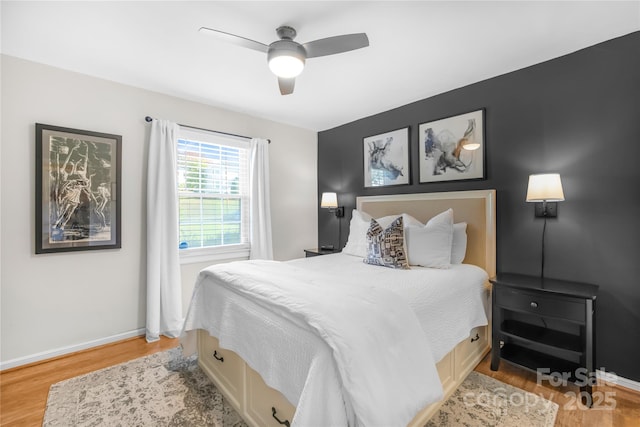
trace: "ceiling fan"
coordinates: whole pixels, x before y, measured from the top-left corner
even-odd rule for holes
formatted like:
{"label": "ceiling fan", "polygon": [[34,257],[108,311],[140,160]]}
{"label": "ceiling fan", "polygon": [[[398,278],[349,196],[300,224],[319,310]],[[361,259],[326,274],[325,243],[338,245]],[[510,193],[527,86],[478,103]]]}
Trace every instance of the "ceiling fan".
{"label": "ceiling fan", "polygon": [[369,46],[368,36],[364,33],[359,33],[330,37],[301,44],[293,40],[296,36],[296,30],[289,26],[280,26],[275,30],[280,39],[268,45],[236,35],[205,27],[199,29],[200,33],[214,36],[226,41],[267,54],[267,58],[270,70],[278,77],[278,82],[281,94],[286,96],[294,91],[295,78],[303,71],[306,59],[336,54],[358,49]]}

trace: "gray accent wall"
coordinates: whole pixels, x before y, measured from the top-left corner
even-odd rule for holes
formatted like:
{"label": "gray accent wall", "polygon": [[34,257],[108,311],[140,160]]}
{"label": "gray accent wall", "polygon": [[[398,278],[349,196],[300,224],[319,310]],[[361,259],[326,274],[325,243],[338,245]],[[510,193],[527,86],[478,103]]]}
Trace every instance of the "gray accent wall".
{"label": "gray accent wall", "polygon": [[[528,174],[555,172],[561,173],[566,200],[558,204],[558,217],[547,222],[545,276],[600,285],[597,301],[596,338],[596,365],[626,378],[640,382],[640,208],[640,33],[636,32],[556,59],[445,93],[321,132],[318,136],[318,207],[322,191],[336,191],[340,205],[345,206],[346,216],[340,220],[323,208],[318,211],[318,244],[336,244],[341,231],[340,247],[346,243],[351,213],[357,196],[368,195],[454,191],[491,188],[497,190],[497,271],[540,275],[542,219],[534,218],[533,205],[525,202]],[[475,110],[485,108],[486,146],[486,180],[419,184],[418,124]],[[411,184],[384,188],[363,188],[363,137],[410,126]],[[382,96],[401,80],[382,88],[372,88]]]}

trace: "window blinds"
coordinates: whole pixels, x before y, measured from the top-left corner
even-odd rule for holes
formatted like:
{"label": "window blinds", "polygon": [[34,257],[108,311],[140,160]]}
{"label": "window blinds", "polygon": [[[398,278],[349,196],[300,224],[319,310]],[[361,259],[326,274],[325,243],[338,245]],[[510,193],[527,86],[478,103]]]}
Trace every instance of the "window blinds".
{"label": "window blinds", "polygon": [[179,201],[180,249],[211,247],[247,243],[249,239],[249,168],[248,161],[250,142],[246,139],[182,127],[181,126],[177,150],[177,177]]}

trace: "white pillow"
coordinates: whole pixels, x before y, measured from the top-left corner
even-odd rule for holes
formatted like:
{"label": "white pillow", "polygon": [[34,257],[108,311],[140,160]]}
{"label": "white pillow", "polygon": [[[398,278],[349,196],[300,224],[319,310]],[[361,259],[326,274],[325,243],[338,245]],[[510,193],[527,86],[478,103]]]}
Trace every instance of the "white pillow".
{"label": "white pillow", "polygon": [[[415,218],[408,214],[404,213],[401,215],[403,218],[403,222],[405,230],[409,226],[423,227],[425,225]],[[376,219],[378,223],[384,230],[396,219],[401,216],[397,214],[395,215],[391,215]]]}
{"label": "white pillow", "polygon": [[451,261],[453,234],[453,212],[451,208],[446,211],[441,213],[430,219],[424,227],[417,227],[413,226],[405,228],[405,235],[409,264],[427,267],[447,269],[450,268]]}
{"label": "white pillow", "polygon": [[467,240],[467,236],[466,232],[467,224],[465,221],[460,223],[455,223],[453,226],[453,235],[451,257],[451,264],[461,264],[464,260],[466,254]]}
{"label": "white pillow", "polygon": [[362,257],[363,258],[367,256],[368,245],[366,235],[369,228],[372,217],[366,213],[353,209],[348,239],[346,244],[341,253]]}

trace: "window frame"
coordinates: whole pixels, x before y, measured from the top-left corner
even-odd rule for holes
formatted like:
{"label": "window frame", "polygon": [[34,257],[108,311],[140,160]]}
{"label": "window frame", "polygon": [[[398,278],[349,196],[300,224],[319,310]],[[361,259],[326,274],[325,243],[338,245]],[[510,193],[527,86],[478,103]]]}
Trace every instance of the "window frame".
{"label": "window frame", "polygon": [[[250,254],[250,241],[242,243],[237,243],[213,246],[179,249],[180,264],[188,264],[215,261],[221,261],[239,259],[248,259]],[[179,126],[178,140],[185,140],[237,148],[246,150],[246,167],[247,188],[249,185],[249,176],[251,141],[249,138],[238,137],[201,129]],[[247,226],[247,241],[249,238],[248,211],[246,216]],[[180,204],[180,191],[177,184],[176,189],[178,193],[178,201]],[[250,204],[251,195],[249,193],[246,197],[248,204]],[[176,151],[176,163],[177,161],[177,149]],[[243,200],[242,195],[238,199]],[[240,218],[245,218],[242,214]]]}

